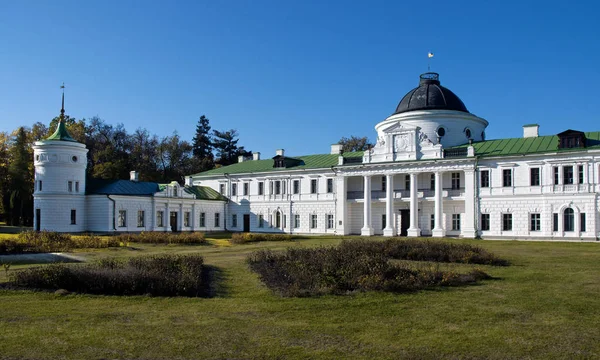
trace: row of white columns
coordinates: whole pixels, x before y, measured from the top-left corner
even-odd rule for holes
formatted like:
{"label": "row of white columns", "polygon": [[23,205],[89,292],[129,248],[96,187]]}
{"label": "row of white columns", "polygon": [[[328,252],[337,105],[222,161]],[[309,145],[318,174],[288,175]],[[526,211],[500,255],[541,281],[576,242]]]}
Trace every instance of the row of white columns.
{"label": "row of white columns", "polygon": [[[443,225],[443,202],[442,179],[442,172],[435,172],[435,204],[433,237],[441,237],[445,236],[446,232]],[[421,235],[421,230],[418,225],[418,186],[416,173],[410,173],[410,224],[406,235],[413,237],[417,237]],[[386,223],[383,232],[383,236],[393,236],[397,235],[394,220],[394,174],[387,174],[386,179]],[[363,226],[361,230],[361,235],[366,236],[370,236],[374,234],[374,230],[371,221],[372,217],[371,204],[371,175],[364,175],[364,215]],[[473,205],[473,191],[472,187],[473,183],[469,181],[469,176],[466,176],[465,210],[466,216],[472,216],[474,212]],[[467,188],[471,184],[471,191]],[[470,211],[466,208],[471,207]]]}

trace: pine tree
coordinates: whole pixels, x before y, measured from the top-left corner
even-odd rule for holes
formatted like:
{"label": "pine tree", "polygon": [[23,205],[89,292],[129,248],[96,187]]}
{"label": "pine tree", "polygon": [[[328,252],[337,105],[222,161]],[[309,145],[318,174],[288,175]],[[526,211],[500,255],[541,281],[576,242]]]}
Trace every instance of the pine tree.
{"label": "pine tree", "polygon": [[211,128],[209,124],[209,119],[203,114],[199,119],[196,129],[196,133],[193,139],[192,144],[194,160],[194,171],[200,172],[212,169],[214,165],[213,145],[210,133]]}
{"label": "pine tree", "polygon": [[213,133],[214,134],[213,145],[218,157],[217,163],[223,166],[229,165],[237,162],[238,147],[237,144],[239,140],[237,137],[238,135],[236,130],[232,129],[227,131],[222,131],[214,130]]}

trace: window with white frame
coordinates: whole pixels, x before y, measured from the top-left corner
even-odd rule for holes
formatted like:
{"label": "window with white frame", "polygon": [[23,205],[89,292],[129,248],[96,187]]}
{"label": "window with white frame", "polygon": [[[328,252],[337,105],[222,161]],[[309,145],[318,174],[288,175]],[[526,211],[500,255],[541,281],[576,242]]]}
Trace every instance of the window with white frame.
{"label": "window with white frame", "polygon": [[327,181],[327,193],[333,193],[333,180],[332,178],[328,178]]}
{"label": "window with white frame", "polygon": [[293,194],[299,194],[300,192],[300,180],[294,180],[293,183]]}
{"label": "window with white frame", "polygon": [[310,217],[310,223],[311,229],[313,229],[317,228],[318,224],[318,218],[316,214],[311,214]]}
{"label": "window with white frame", "polygon": [[311,194],[316,194],[318,191],[318,183],[317,179],[311,179]]}
{"label": "window with white frame", "polygon": [[574,227],[574,210],[571,208],[567,208],[564,210],[563,217],[563,231],[567,232],[571,232],[575,230]]}
{"label": "window with white frame", "polygon": [[219,184],[219,193],[223,195],[225,194],[225,184]]}
{"label": "window with white frame", "polygon": [[76,181],[75,184],[75,192],[79,193],[79,181]]}
{"label": "window with white frame", "polygon": [[488,170],[481,170],[480,175],[480,187],[483,188],[489,188],[490,186],[490,171]]}
{"label": "window with white frame", "polygon": [[206,227],[206,214],[205,212],[201,212],[199,218],[199,227]]}
{"label": "window with white frame", "polygon": [[454,172],[452,173],[451,174],[451,185],[453,190],[457,190],[460,189],[460,172]]}
{"label": "window with white frame", "polygon": [[163,215],[164,217],[164,212],[162,211],[157,211],[156,214],[156,219],[157,227],[163,227],[164,225],[164,220]]}
{"label": "window with white frame", "polygon": [[237,220],[238,218],[237,219],[237,214],[232,214],[232,226],[233,228],[237,228],[238,224]]}
{"label": "window with white frame", "polygon": [[586,232],[586,214],[584,213],[580,213],[580,231],[582,232]]}
{"label": "window with white frame", "polygon": [[294,217],[294,228],[300,228],[300,216],[299,214],[295,214]]}
{"label": "window with white frame", "polygon": [[513,227],[512,214],[510,213],[503,213],[502,216],[502,230],[505,231],[512,231]]}
{"label": "window with white frame", "polygon": [[244,184],[243,182],[243,194],[244,196],[248,196],[249,192],[249,183],[245,182]]}
{"label": "window with white frame", "polygon": [[452,229],[453,231],[457,231],[461,230],[461,214],[452,214]]}
{"label": "window with white frame", "polygon": [[263,228],[264,226],[264,216],[261,214],[259,214],[258,217],[258,228]]}
{"label": "window with white frame", "polygon": [[73,209],[71,211],[71,225],[76,225],[76,211],[77,210]]}
{"label": "window with white frame", "polygon": [[558,166],[554,166],[553,169],[553,184],[555,185],[559,185],[560,183],[559,178],[560,180],[559,172],[559,168]]}
{"label": "window with white frame", "polygon": [[386,191],[387,182],[387,178],[385,175],[381,177],[381,191]]}
{"label": "window with white frame", "polygon": [[559,230],[559,214],[557,213],[553,213],[553,230],[554,232],[558,232]]}
{"label": "window with white frame", "polygon": [[333,214],[327,214],[327,228],[329,229],[333,229],[334,227],[334,218]]}
{"label": "window with white frame", "polygon": [[573,166],[564,166],[563,169],[563,184],[568,185],[573,184],[574,182]]}
{"label": "window with white frame", "polygon": [[237,184],[235,183],[234,182],[231,186],[231,196],[237,196]]}
{"label": "window with white frame", "polygon": [[484,231],[489,231],[490,229],[490,214],[481,214],[481,230]]}
{"label": "window with white frame", "polygon": [[68,181],[68,187],[67,185],[68,191],[69,192],[73,192],[73,181]]}
{"label": "window with white frame", "polygon": [[188,212],[184,212],[183,225],[185,227],[189,227],[191,226],[190,222],[191,214],[188,210]]}
{"label": "window with white frame", "polygon": [[38,183],[39,185],[38,189],[40,190],[38,191],[42,191],[42,181],[41,179]]}
{"label": "window with white frame", "polygon": [[511,187],[513,186],[512,175],[512,169],[503,169],[503,187]]}
{"label": "window with white frame", "polygon": [[264,183],[265,182],[262,181],[258,182],[258,195],[264,195]]}
{"label": "window with white frame", "polygon": [[118,226],[121,227],[125,227],[127,226],[126,215],[126,210],[119,210],[118,215]]}
{"label": "window with white frame", "polygon": [[410,175],[406,174],[408,175],[405,175],[405,188],[406,190],[410,190],[410,183],[411,185],[410,179]]}
{"label": "window with white frame", "polygon": [[583,184],[584,182],[584,166],[582,165],[578,165],[578,182],[579,184]]}
{"label": "window with white frame", "polygon": [[530,168],[530,186],[540,186],[540,168],[538,167],[534,168]]}
{"label": "window with white frame", "polygon": [[138,210],[137,222],[137,226],[140,227],[144,227],[145,221],[145,211],[143,210]]}
{"label": "window with white frame", "polygon": [[218,212],[214,214],[214,227],[216,228],[220,227],[220,213]]}
{"label": "window with white frame", "polygon": [[531,213],[530,216],[530,231],[540,231],[541,229],[541,214],[539,213]]}
{"label": "window with white frame", "polygon": [[275,190],[275,194],[277,195],[281,194],[281,180],[280,182],[279,180],[274,182]]}

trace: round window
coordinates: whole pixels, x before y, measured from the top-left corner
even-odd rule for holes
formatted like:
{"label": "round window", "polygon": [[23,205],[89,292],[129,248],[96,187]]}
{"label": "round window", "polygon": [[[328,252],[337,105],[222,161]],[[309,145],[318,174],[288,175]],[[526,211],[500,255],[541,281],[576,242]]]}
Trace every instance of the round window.
{"label": "round window", "polygon": [[78,157],[77,156],[73,156],[72,159],[73,162],[77,162],[78,161]]}
{"label": "round window", "polygon": [[465,129],[465,134],[468,139],[471,139],[471,130],[468,128]]}
{"label": "round window", "polygon": [[440,138],[441,137],[445,136],[445,128],[443,127],[439,127],[437,130],[437,134]]}

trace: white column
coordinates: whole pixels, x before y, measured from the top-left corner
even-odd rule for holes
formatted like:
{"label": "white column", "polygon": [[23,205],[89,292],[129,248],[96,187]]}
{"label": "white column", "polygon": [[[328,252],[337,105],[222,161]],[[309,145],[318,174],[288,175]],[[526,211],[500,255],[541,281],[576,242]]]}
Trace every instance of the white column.
{"label": "white column", "polygon": [[384,236],[395,236],[395,231],[393,218],[394,214],[393,207],[394,209],[393,176],[391,173],[386,176],[386,225],[383,231]]}
{"label": "white column", "polygon": [[350,224],[347,223],[348,219],[347,202],[347,177],[343,176],[339,176],[335,178],[336,186],[335,185],[336,206],[336,223],[334,227],[336,230],[336,234],[341,235],[348,235],[350,232]]}
{"label": "white column", "polygon": [[364,177],[364,216],[363,227],[361,230],[361,236],[371,236],[375,233],[371,225],[371,177],[366,175]]}
{"label": "white column", "polygon": [[435,201],[434,224],[434,228],[432,231],[432,237],[445,237],[445,230],[443,224],[443,203],[442,172],[435,172]]}
{"label": "white column", "polygon": [[192,231],[196,231],[197,227],[197,209],[196,211],[197,206],[195,202],[194,203],[192,206],[191,220],[191,224]]}
{"label": "white column", "polygon": [[163,225],[165,226],[165,231],[169,232],[171,231],[170,220],[170,209],[169,204],[168,202],[165,206],[164,223]]}
{"label": "white column", "polygon": [[416,237],[420,236],[421,232],[420,228],[418,226],[418,207],[417,178],[417,174],[411,172],[410,177],[410,226],[407,231],[407,235],[411,237]]}
{"label": "white column", "polygon": [[155,200],[156,199],[152,198],[152,208],[150,216],[150,223],[152,232],[157,230],[156,221],[156,215],[157,211],[156,210],[156,205]]}
{"label": "white column", "polygon": [[[468,238],[474,238],[477,236],[477,232],[475,228],[475,181],[475,173],[474,169],[464,170],[465,180],[465,194],[464,196],[465,200],[464,204],[465,206],[465,210],[464,217],[461,217],[461,236]],[[513,175],[513,186],[515,180]]]}

